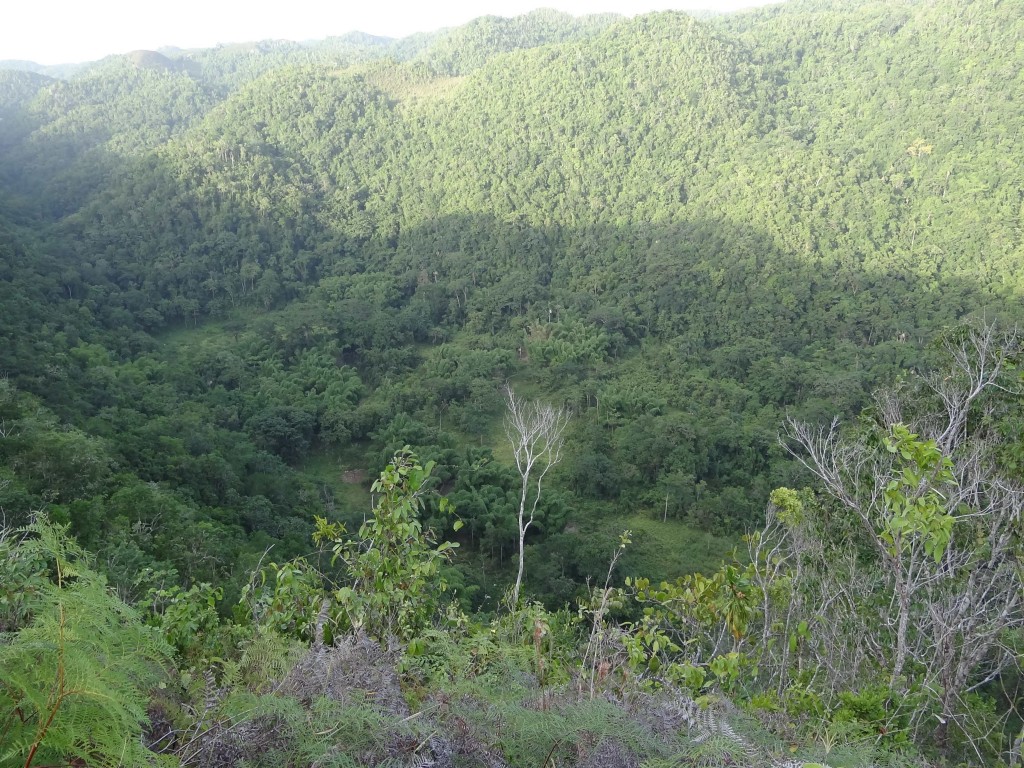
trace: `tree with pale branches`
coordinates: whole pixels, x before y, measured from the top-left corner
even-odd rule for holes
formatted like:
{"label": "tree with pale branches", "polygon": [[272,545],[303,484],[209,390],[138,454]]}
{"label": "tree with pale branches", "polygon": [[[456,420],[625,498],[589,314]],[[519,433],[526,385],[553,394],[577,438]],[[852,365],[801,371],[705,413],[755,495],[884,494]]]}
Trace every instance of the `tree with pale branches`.
{"label": "tree with pale branches", "polygon": [[[907,702],[899,716],[917,737],[945,747],[954,727],[981,758],[980,742],[995,725],[974,721],[970,694],[998,677],[1016,656],[1011,639],[1024,628],[1021,531],[1024,520],[1024,483],[1000,469],[1000,421],[1020,399],[1021,338],[1016,331],[1003,331],[993,323],[980,323],[952,329],[941,341],[946,367],[877,396],[871,425],[844,430],[837,420],[822,427],[789,420],[782,444],[822,484],[825,505],[800,503],[794,491],[775,491],[767,529],[753,538],[752,560],[758,564],[765,600],[763,669],[783,687],[794,663],[812,669],[825,690],[850,690],[881,672],[893,700]],[[787,630],[798,625],[811,628],[806,642],[767,646],[772,627]],[[774,611],[767,598],[784,573],[788,596]]]}
{"label": "tree with pale branches", "polygon": [[518,571],[512,595],[513,605],[518,604],[524,572],[524,550],[526,533],[534,523],[545,476],[561,460],[565,430],[570,420],[570,415],[564,407],[556,407],[536,400],[527,402],[517,397],[510,385],[505,387],[506,401],[505,433],[511,447],[521,481],[520,498],[518,513]]}

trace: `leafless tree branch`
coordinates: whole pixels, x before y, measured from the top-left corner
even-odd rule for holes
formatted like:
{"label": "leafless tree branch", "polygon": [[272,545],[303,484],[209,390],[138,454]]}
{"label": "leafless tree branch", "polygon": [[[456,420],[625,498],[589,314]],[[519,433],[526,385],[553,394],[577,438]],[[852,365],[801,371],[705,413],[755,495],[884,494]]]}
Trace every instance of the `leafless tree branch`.
{"label": "leafless tree branch", "polygon": [[570,419],[569,413],[563,408],[557,408],[539,401],[525,402],[516,396],[511,386],[506,385],[506,404],[505,433],[513,452],[517,470],[521,478],[520,499],[518,514],[518,570],[512,596],[513,605],[518,603],[524,571],[524,549],[526,532],[533,525],[541,495],[543,481],[549,470],[561,461],[564,442],[564,433]]}

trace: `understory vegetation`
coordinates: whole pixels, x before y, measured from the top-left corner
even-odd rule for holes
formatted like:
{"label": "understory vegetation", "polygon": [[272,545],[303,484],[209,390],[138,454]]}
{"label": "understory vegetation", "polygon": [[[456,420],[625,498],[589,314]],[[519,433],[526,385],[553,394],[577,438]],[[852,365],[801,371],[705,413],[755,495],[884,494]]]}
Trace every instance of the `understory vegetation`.
{"label": "understory vegetation", "polygon": [[608,550],[606,579],[561,611],[513,595],[492,615],[467,615],[449,589],[446,566],[459,548],[425,525],[428,509],[452,513],[432,471],[406,448],[396,453],[373,485],[374,510],[354,534],[338,523],[316,518],[316,553],[281,563],[265,562],[252,573],[229,617],[218,606],[224,591],[208,583],[152,587],[131,606],[118,598],[66,530],[40,512],[27,528],[1,532],[0,681],[4,765],[44,766],[78,759],[89,765],[648,765],[923,765],[1014,761],[1020,722],[1011,716],[1023,633],[1020,530],[1024,496],[999,426],[1020,407],[1020,339],[991,325],[959,328],[942,339],[947,366],[881,395],[857,425],[813,427],[791,420],[786,444],[820,481],[820,490],[775,489],[764,528],[745,537],[749,552],[707,575],[696,574],[657,584],[636,576],[612,587],[621,558],[633,543],[628,530]]}
{"label": "understory vegetation", "polygon": [[144,51],[60,69],[0,62],[0,766],[562,766],[1021,765],[1021,514],[1024,454],[1020,336],[1023,264],[1024,4],[962,0],[791,0],[733,15],[569,16],[548,10],[395,40],[355,33],[308,44],[269,41],[197,51]]}

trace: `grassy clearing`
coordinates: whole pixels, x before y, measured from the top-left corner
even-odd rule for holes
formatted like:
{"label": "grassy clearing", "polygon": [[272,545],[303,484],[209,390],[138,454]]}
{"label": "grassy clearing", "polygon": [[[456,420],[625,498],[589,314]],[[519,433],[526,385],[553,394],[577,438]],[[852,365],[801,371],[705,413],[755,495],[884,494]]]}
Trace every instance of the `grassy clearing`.
{"label": "grassy clearing", "polygon": [[161,351],[167,353],[186,346],[190,348],[221,345],[239,333],[244,332],[254,318],[252,314],[239,310],[227,316],[216,319],[205,318],[196,326],[189,320],[154,335]]}
{"label": "grassy clearing", "polygon": [[617,540],[618,534],[627,529],[633,532],[630,563],[635,573],[621,575],[634,575],[647,577],[654,581],[671,580],[693,572],[711,573],[718,569],[724,560],[728,559],[738,543],[737,538],[717,536],[675,520],[664,522],[642,513],[634,513],[626,517],[603,523],[599,535],[605,536],[609,543],[609,553]]}
{"label": "grassy clearing", "polygon": [[329,487],[334,495],[336,506],[342,517],[358,516],[369,509],[371,497],[369,488],[373,478],[366,474],[365,446],[350,445],[342,449],[324,448],[310,453],[297,469],[307,479]]}

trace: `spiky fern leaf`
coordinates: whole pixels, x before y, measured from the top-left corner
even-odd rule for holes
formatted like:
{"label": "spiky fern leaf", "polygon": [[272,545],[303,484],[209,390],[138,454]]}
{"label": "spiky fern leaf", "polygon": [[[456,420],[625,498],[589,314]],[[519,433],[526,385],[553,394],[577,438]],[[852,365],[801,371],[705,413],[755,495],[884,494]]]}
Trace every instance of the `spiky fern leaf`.
{"label": "spiky fern leaf", "polygon": [[344,768],[368,765],[407,765],[402,759],[414,751],[416,746],[428,742],[432,732],[418,719],[398,719],[375,710],[372,705],[344,704],[324,698],[306,704],[293,697],[281,694],[252,694],[242,689],[228,693],[200,729],[190,729],[182,740],[184,745],[177,754],[182,766],[234,765],[264,768],[291,768],[299,765],[320,768]]}
{"label": "spiky fern leaf", "polygon": [[677,758],[682,764],[692,768],[717,768],[724,765],[749,766],[766,766],[766,762],[758,760],[758,754],[731,734],[716,733],[703,738],[695,739],[683,749]]}
{"label": "spiky fern leaf", "polygon": [[600,699],[580,699],[570,691],[541,691],[534,687],[517,685],[513,680],[478,680],[452,685],[445,693],[444,714],[435,716],[451,733],[462,734],[466,741],[487,746],[499,754],[511,765],[524,765],[575,764],[601,752],[606,745],[614,744],[625,752],[642,757],[666,756],[670,753],[665,744],[614,703]]}
{"label": "spiky fern leaf", "polygon": [[307,649],[304,645],[290,640],[270,630],[258,631],[246,645],[237,665],[241,684],[254,693],[264,692],[280,682],[305,653]]}
{"label": "spiky fern leaf", "polygon": [[83,552],[67,537],[65,529],[42,520],[25,530],[26,537],[13,556],[45,561],[49,577],[33,595],[30,607],[31,622],[21,631],[0,636],[0,765],[68,764],[75,760],[89,766],[145,765],[152,760],[141,741],[141,724],[146,721],[146,694],[158,681],[169,651],[156,631],[143,625],[137,614],[109,591],[102,577],[90,568]]}

